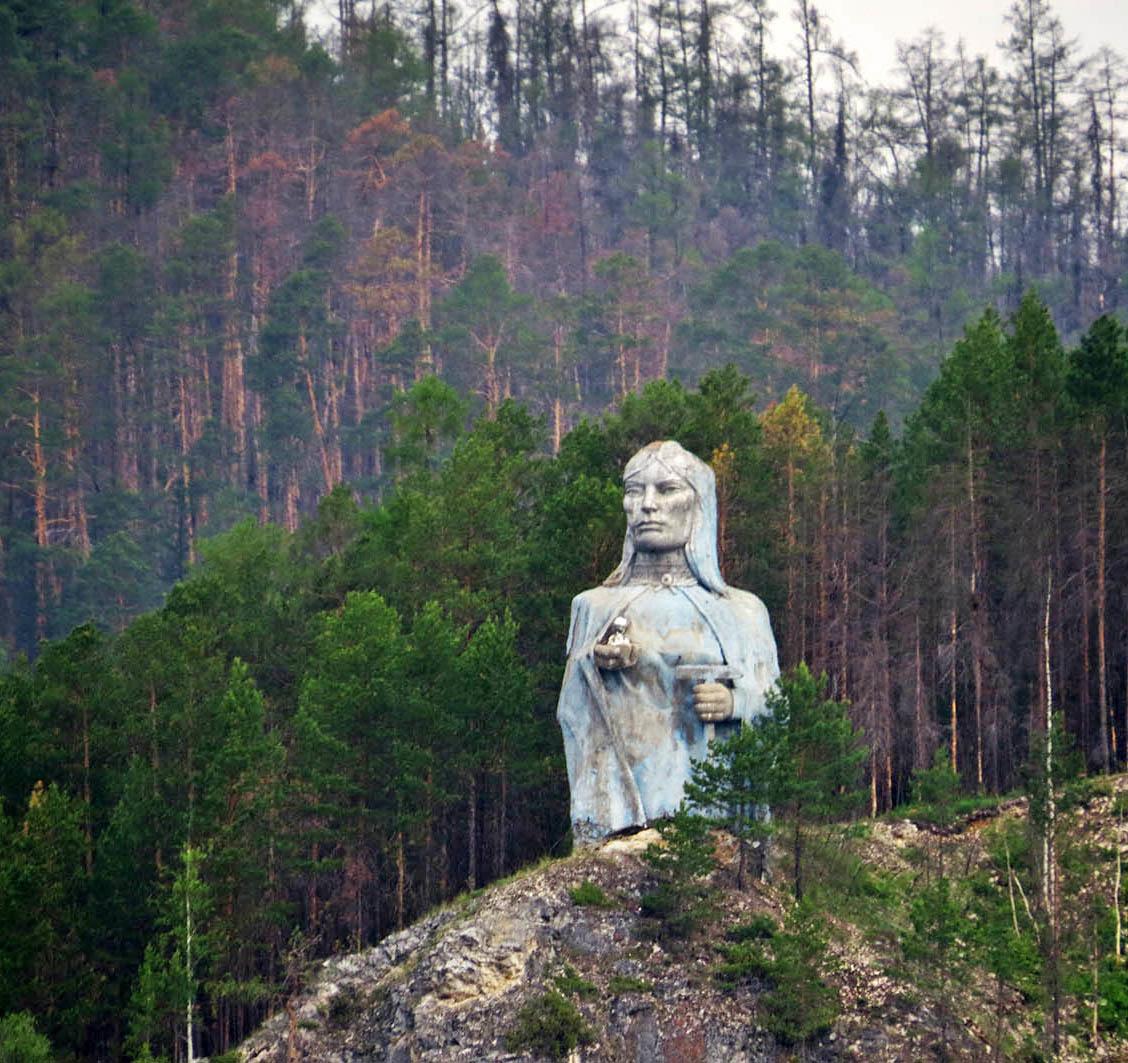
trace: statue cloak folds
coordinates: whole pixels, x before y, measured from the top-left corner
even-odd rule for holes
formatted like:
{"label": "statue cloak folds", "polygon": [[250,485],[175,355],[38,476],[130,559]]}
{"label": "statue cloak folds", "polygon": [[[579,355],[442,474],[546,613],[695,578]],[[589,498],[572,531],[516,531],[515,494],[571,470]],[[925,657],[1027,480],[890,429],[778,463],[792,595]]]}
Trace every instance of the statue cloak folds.
{"label": "statue cloak folds", "polygon": [[[718,739],[764,711],[765,696],[779,675],[776,648],[766,608],[754,594],[728,587],[721,578],[716,553],[716,502],[712,470],[673,441],[646,447],[627,464],[626,477],[643,461],[656,460],[695,489],[697,506],[684,555],[689,566],[680,574],[641,578],[635,572],[636,549],[629,525],[621,564],[603,586],[582,592],[573,600],[566,667],[557,714],[563,733],[571,797],[571,816],[575,840],[582,845],[674,813],[681,801],[693,762],[706,756],[708,745],[705,726],[694,710],[692,683],[676,676],[679,665],[723,665],[737,676],[731,681],[733,716],[716,726]],[[625,617],[638,659],[632,667],[614,671],[597,666],[593,647],[607,641],[613,620]]]}

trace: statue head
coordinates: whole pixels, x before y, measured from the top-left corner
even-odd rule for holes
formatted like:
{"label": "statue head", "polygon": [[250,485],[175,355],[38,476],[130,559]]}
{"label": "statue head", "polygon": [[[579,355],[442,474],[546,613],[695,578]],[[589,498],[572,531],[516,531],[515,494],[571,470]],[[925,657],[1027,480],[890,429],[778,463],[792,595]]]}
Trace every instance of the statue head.
{"label": "statue head", "polygon": [[629,582],[633,560],[638,553],[683,548],[689,568],[702,586],[716,593],[725,594],[726,585],[720,572],[717,554],[717,514],[715,476],[710,467],[674,440],[652,442],[637,452],[624,468],[625,508],[628,518],[621,563],[605,582],[609,587]]}

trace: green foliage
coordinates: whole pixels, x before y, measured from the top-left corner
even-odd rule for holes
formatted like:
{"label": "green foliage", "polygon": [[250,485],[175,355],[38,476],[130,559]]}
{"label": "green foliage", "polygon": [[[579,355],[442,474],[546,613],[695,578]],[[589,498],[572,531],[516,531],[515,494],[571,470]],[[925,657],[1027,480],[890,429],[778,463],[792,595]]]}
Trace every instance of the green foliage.
{"label": "green foliage", "polygon": [[595,984],[583,978],[569,965],[565,965],[561,973],[553,979],[553,984],[560,993],[582,997],[591,997],[596,995],[598,991]]}
{"label": "green foliage", "polygon": [[690,808],[720,824],[737,838],[739,847],[738,888],[745,888],[750,850],[757,849],[761,866],[755,870],[762,873],[768,841],[773,831],[773,824],[767,813],[770,801],[778,794],[778,783],[775,774],[781,731],[760,718],[742,726],[730,739],[712,742],[706,759],[694,763],[690,780],[686,786],[686,798]]}
{"label": "green foliage", "polygon": [[1093,322],[1082,337],[1078,346],[1070,355],[1067,370],[1067,391],[1079,414],[1085,418],[1098,418],[1104,421],[1119,414],[1123,414],[1128,406],[1128,342],[1124,327],[1114,316],[1102,315]]}
{"label": "green foliage", "polygon": [[577,1009],[560,993],[551,991],[528,1000],[518,1013],[514,1027],[506,1034],[505,1043],[509,1052],[527,1051],[556,1060],[563,1060],[580,1045],[590,1043],[594,1038],[593,1032]]}
{"label": "green foliage", "polygon": [[603,890],[599,885],[590,880],[586,880],[579,885],[570,889],[569,894],[574,904],[581,906],[604,908],[613,907],[616,903]]}
{"label": "green foliage", "polygon": [[418,470],[435,470],[452,442],[462,431],[466,416],[466,404],[456,391],[437,377],[431,375],[415,383],[408,391],[398,393],[393,399],[390,421],[392,441],[385,449],[385,457],[403,476]]}
{"label": "green foliage", "polygon": [[917,772],[913,777],[912,791],[915,818],[942,827],[950,826],[955,816],[955,808],[960,792],[960,780],[958,774],[952,770],[948,750],[944,747],[939,747],[934,754],[931,768]]}
{"label": "green foliage", "polygon": [[760,1015],[763,1025],[785,1044],[796,1045],[828,1032],[839,1012],[838,992],[824,981],[827,942],[825,928],[818,915],[809,905],[799,904],[789,915],[784,929],[776,929],[772,921],[762,918],[747,925],[719,947],[723,960],[714,969],[714,976],[727,988],[734,989],[749,983],[763,983],[767,989],[760,998]]}
{"label": "green foliage", "polygon": [[765,914],[758,914],[746,921],[738,924],[728,930],[725,936],[730,941],[738,943],[771,938],[777,928],[776,920]]}
{"label": "green foliage", "polygon": [[0,1063],[48,1063],[53,1057],[50,1041],[44,1036],[37,1032],[33,1016],[25,1012],[16,1012],[0,1017]]}
{"label": "green foliage", "polygon": [[825,698],[826,676],[815,677],[803,663],[781,677],[778,685],[767,697],[768,717],[760,726],[768,728],[763,748],[773,750],[770,766],[770,807],[790,824],[794,888],[797,898],[803,897],[804,831],[814,825],[843,817],[856,807],[860,796],[859,779],[866,752],[842,702]]}
{"label": "green foliage", "polygon": [[944,972],[945,978],[955,974],[962,959],[959,949],[961,932],[966,921],[966,909],[951,880],[941,875],[917,890],[910,907],[911,929],[902,941],[906,956],[929,970]]}
{"label": "green foliage", "polygon": [[608,991],[613,994],[633,992],[646,993],[653,992],[654,988],[652,983],[638,977],[626,975],[613,975],[608,982]]}
{"label": "green foliage", "polygon": [[1102,1029],[1117,1036],[1124,1037],[1128,1032],[1128,971],[1113,959],[1105,959],[1100,966],[1098,986],[1099,1001],[1098,1020]]}
{"label": "green foliage", "polygon": [[715,868],[712,842],[709,836],[709,822],[702,817],[691,814],[683,804],[672,817],[656,824],[663,842],[649,845],[643,855],[645,860],[654,870],[658,881],[655,888],[643,894],[640,903],[643,916],[655,920],[658,936],[680,941],[692,936],[715,911],[713,891],[703,879]]}
{"label": "green foliage", "polygon": [[[765,945],[765,938],[754,937],[719,946],[723,961],[713,968],[714,975],[721,984],[728,988],[736,988],[751,982],[766,980],[769,976],[772,969],[771,957]],[[766,937],[774,936],[774,931]]]}
{"label": "green foliage", "polygon": [[773,988],[763,997],[763,1020],[765,1028],[786,1044],[799,1044],[829,1031],[839,1013],[838,992],[821,978],[821,973],[825,962],[826,942],[825,930],[816,916],[803,910],[801,906],[789,919],[787,928],[773,939],[773,960],[769,974]]}

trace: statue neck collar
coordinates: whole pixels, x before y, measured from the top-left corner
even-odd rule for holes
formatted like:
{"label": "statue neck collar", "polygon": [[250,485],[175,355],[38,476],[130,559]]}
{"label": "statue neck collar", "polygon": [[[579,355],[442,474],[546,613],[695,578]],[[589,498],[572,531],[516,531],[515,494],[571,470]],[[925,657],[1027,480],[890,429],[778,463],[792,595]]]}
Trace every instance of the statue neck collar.
{"label": "statue neck collar", "polygon": [[695,585],[699,582],[687,563],[683,548],[671,551],[655,553],[641,552],[635,554],[626,583],[635,585],[676,586]]}

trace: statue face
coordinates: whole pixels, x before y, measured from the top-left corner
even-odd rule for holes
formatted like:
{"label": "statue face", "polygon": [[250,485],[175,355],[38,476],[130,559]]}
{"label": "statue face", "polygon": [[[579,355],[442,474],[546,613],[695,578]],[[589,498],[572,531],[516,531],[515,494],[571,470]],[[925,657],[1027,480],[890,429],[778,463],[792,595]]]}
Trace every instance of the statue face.
{"label": "statue face", "polygon": [[650,461],[626,480],[623,504],[636,549],[646,552],[659,552],[679,549],[686,545],[690,536],[697,499],[694,490],[686,480],[670,471],[661,461]]}

